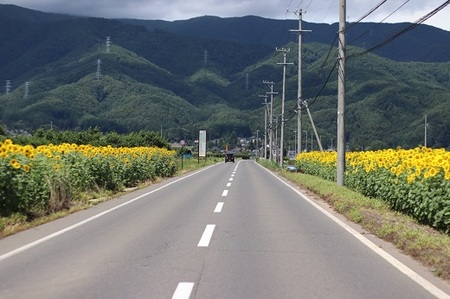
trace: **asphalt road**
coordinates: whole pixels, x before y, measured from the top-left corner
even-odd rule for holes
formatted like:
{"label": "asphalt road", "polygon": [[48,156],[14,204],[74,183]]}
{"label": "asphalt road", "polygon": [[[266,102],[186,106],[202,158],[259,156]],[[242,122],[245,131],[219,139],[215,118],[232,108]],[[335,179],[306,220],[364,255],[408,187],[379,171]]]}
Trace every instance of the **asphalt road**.
{"label": "asphalt road", "polygon": [[449,298],[447,284],[436,285],[436,280],[425,277],[376,245],[330,212],[308,199],[286,183],[252,161],[241,161],[237,163],[222,163],[182,177],[174,178],[131,193],[70,216],[0,240],[0,298],[256,298]]}

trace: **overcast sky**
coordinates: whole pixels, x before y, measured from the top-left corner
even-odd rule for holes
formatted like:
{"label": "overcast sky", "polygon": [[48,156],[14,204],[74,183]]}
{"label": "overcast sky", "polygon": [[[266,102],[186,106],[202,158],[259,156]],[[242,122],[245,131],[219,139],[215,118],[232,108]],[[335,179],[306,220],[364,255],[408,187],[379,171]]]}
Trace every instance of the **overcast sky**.
{"label": "overcast sky", "polygon": [[[69,0],[0,0],[0,4],[13,4],[32,9],[48,12],[62,13],[74,15],[110,18],[131,18],[151,20],[159,19],[168,21],[183,20],[199,16],[210,15],[222,17],[236,17],[248,15],[253,15],[276,19],[292,19],[296,18],[294,11],[300,7],[304,12],[304,21],[319,23],[332,23],[338,21],[338,14],[339,0],[207,0]],[[413,22],[421,18],[443,4],[448,1],[440,0],[387,0],[381,7],[363,21],[370,22],[378,22],[383,21],[388,23],[407,22]],[[351,22],[357,20],[382,1],[378,0],[347,0],[347,20]],[[450,31],[450,4],[424,23]]]}

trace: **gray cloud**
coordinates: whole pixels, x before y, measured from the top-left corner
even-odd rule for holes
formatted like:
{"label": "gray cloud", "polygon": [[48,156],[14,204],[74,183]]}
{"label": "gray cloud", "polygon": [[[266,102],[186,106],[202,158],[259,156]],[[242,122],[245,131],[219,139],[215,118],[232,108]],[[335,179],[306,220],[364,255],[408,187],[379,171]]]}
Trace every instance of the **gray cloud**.
{"label": "gray cloud", "polygon": [[[300,7],[305,11],[304,20],[311,22],[333,23],[338,21],[338,10],[339,0],[217,0],[96,0],[78,0],[74,1],[60,0],[0,0],[0,4],[13,4],[42,11],[87,16],[111,18],[129,18],[148,19],[179,20],[206,15],[213,15],[223,17],[237,17],[247,15],[255,15],[263,17],[279,19],[291,19],[296,18],[292,11]],[[416,0],[411,1],[399,0],[388,1],[364,21],[380,22],[404,3],[408,2],[400,9],[384,21],[389,23],[404,22],[414,22],[442,4],[443,0],[430,0],[426,1]],[[354,22],[380,2],[380,0],[347,0],[347,19]],[[450,31],[450,5],[434,16],[426,23]]]}

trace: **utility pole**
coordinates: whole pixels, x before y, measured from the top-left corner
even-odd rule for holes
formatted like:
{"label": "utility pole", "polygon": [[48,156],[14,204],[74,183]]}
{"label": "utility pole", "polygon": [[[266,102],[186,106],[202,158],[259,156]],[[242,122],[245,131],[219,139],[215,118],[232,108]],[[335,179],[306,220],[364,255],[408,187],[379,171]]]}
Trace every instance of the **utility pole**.
{"label": "utility pole", "polygon": [[345,123],[345,77],[346,55],[346,0],[339,0],[339,40],[338,73],[338,98],[337,121],[337,186],[344,186],[345,182],[345,177],[344,179],[345,171]]}
{"label": "utility pole", "polygon": [[305,131],[305,152],[309,151],[308,150],[308,139],[307,141],[308,137],[308,131],[305,130],[304,133]]}
{"label": "utility pole", "polygon": [[267,102],[268,96],[269,95],[259,95],[260,98],[264,98],[264,103],[261,103],[266,106],[264,107],[265,113],[265,121],[264,119],[265,128],[264,133],[265,131],[264,138],[264,159],[268,160],[267,159],[267,137],[268,133],[267,126],[267,120],[269,107],[269,103]]}
{"label": "utility pole", "polygon": [[[297,105],[297,131],[300,132],[302,131],[302,110],[301,106],[303,101],[302,100],[302,32],[311,32],[311,30],[302,30],[302,8],[293,12],[298,15],[299,23],[299,30],[289,30],[292,32],[298,32],[298,82]],[[295,153],[301,153],[301,142],[302,142],[301,138],[302,134],[298,134],[297,138],[298,150],[299,151]]]}
{"label": "utility pole", "polygon": [[263,83],[268,85],[271,91],[266,93],[270,95],[271,100],[270,101],[270,109],[269,128],[269,132],[270,132],[269,136],[269,140],[270,160],[273,161],[273,132],[274,134],[273,125],[273,105],[274,95],[275,95],[279,93],[273,91],[273,87],[275,83],[272,81],[263,81]]}
{"label": "utility pole", "polygon": [[259,153],[258,155],[259,151],[259,130],[256,130],[256,150],[257,148],[256,154],[256,158],[258,159],[259,157]]}
{"label": "utility pole", "polygon": [[278,160],[279,156],[278,137],[278,115],[276,115],[275,117],[274,115],[275,125],[275,136],[274,140],[275,147],[274,145],[275,151],[275,162],[279,162]]}
{"label": "utility pole", "polygon": [[286,78],[286,71],[287,65],[292,64],[294,63],[288,63],[286,62],[287,58],[287,53],[291,50],[289,49],[282,48],[280,49],[276,49],[277,51],[282,52],[283,52],[283,63],[276,63],[279,65],[283,65],[283,78],[282,97],[281,118],[280,149],[280,160],[279,164],[282,168],[283,164],[283,162],[284,156],[283,158],[284,140],[284,128],[285,124],[284,109],[285,100]]}
{"label": "utility pole", "polygon": [[297,132],[298,131],[294,130],[294,150],[295,154],[296,154],[300,153],[296,150],[298,149],[297,144]]}

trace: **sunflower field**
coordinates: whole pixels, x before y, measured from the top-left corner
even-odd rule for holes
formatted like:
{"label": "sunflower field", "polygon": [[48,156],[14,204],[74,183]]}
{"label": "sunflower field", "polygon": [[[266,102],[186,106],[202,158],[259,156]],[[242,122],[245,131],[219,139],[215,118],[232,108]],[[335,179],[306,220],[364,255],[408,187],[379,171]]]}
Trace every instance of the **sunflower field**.
{"label": "sunflower field", "polygon": [[[354,152],[346,153],[345,185],[350,188],[372,198],[378,198],[386,202],[395,210],[411,216],[421,223],[429,225],[450,234],[450,152],[443,149],[432,149],[423,147],[406,150],[401,148],[376,151]],[[336,180],[337,152],[310,152],[297,155],[296,160],[296,165],[299,171],[329,180]]]}
{"label": "sunflower field", "polygon": [[116,192],[128,187],[133,187],[143,182],[153,180],[157,177],[165,177],[173,175],[176,170],[176,152],[162,148],[154,147],[135,147],[131,148],[106,146],[100,147],[64,143],[60,145],[45,145],[34,147],[30,145],[17,145],[8,139],[0,143],[0,216],[7,216],[16,213],[32,217],[37,217],[68,208],[72,202],[83,192],[88,192],[94,190],[103,190]]}

